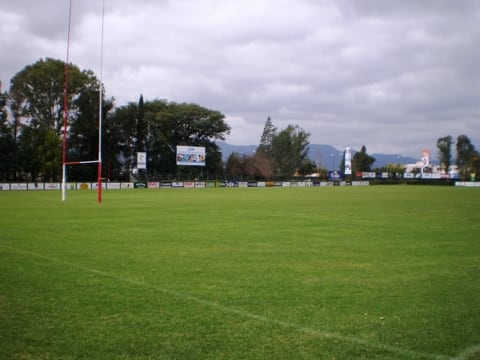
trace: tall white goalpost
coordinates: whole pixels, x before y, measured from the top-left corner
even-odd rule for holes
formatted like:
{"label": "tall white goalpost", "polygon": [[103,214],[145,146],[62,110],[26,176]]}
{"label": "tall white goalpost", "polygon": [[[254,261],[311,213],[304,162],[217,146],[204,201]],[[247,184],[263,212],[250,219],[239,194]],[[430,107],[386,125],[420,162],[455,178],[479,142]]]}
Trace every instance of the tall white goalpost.
{"label": "tall white goalpost", "polygon": [[72,0],[70,0],[69,7],[67,38],[67,50],[65,68],[64,99],[63,120],[63,134],[62,157],[62,183],[61,187],[62,191],[62,201],[66,201],[66,165],[75,165],[97,163],[97,199],[98,203],[102,203],[102,133],[103,103],[103,59],[104,25],[105,0],[102,0],[101,40],[100,53],[100,64],[99,87],[99,112],[98,135],[98,160],[67,162],[66,159],[67,141],[68,95],[69,68],[69,58],[70,36],[71,22],[72,4]]}

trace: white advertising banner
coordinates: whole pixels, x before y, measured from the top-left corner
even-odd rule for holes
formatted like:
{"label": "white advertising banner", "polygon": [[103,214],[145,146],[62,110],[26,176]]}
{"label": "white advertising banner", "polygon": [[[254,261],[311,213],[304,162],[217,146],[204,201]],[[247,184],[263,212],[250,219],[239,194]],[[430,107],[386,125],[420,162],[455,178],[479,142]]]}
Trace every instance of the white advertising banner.
{"label": "white advertising banner", "polygon": [[176,164],[183,166],[187,165],[194,166],[205,166],[205,147],[185,146],[177,146]]}
{"label": "white advertising banner", "polygon": [[[98,190],[98,183],[91,183],[91,189],[95,189]],[[106,189],[106,183],[102,182],[101,184],[101,188],[104,189]]]}
{"label": "white advertising banner", "polygon": [[376,177],[376,173],[374,172],[362,172],[362,178],[374,178]]}
{"label": "white advertising banner", "polygon": [[47,190],[60,190],[61,188],[61,184],[59,183],[45,183],[44,185],[44,189]]}
{"label": "white advertising banner", "polygon": [[146,156],[146,152],[138,152],[137,155],[137,169],[144,169],[148,168],[146,166],[147,160]]}
{"label": "white advertising banner", "polygon": [[27,190],[27,184],[25,183],[13,183],[11,184],[10,185],[10,189],[13,190]]}
{"label": "white advertising banner", "polygon": [[121,187],[121,183],[117,182],[108,182],[107,184],[106,182],[107,188],[108,189],[120,189]]}
{"label": "white advertising banner", "polygon": [[351,175],[352,173],[352,148],[350,147],[346,147],[345,150],[345,154],[344,161],[345,169],[344,174],[347,175]]}
{"label": "white advertising banner", "polygon": [[27,186],[28,190],[43,190],[43,186],[41,186],[37,183],[28,183]]}

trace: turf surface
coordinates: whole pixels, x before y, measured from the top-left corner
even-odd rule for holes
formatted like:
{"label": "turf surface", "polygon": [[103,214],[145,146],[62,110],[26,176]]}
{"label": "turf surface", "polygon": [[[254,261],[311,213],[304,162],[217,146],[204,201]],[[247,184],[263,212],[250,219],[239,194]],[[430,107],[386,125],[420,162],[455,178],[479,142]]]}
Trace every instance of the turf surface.
{"label": "turf surface", "polygon": [[102,204],[97,204],[94,191],[69,191],[63,203],[59,191],[31,192],[0,192],[0,357],[32,359],[296,359],[480,359],[480,190],[468,188],[413,186],[372,186],[368,187],[205,189],[145,189],[104,191]]}

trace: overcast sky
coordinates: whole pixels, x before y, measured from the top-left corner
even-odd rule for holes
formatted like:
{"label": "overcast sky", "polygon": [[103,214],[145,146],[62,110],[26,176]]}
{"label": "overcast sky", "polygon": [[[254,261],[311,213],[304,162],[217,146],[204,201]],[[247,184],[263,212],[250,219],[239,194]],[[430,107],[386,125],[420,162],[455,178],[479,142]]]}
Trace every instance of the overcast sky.
{"label": "overcast sky", "polygon": [[[192,102],[222,112],[232,129],[226,142],[242,145],[258,144],[267,116],[281,130],[289,124],[298,125],[311,134],[310,143],[329,144],[339,147],[352,146],[358,150],[365,144],[368,153],[382,152],[419,157],[422,148],[428,148],[436,159],[436,141],[441,136],[466,134],[480,149],[480,0],[406,0],[396,1],[374,0],[105,0],[103,78],[108,96],[116,99],[117,106],[137,101],[141,93],[146,100],[161,99],[178,102]],[[0,78],[5,92],[13,75],[41,58],[66,59],[69,0],[0,0]],[[100,70],[102,0],[73,0],[69,60],[82,69],[93,70],[99,78]]]}

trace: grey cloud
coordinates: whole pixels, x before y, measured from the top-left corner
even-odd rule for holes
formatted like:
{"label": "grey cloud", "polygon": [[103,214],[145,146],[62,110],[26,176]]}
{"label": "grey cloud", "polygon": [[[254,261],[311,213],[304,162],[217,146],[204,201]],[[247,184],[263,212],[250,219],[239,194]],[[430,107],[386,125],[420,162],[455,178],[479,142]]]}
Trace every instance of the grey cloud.
{"label": "grey cloud", "polygon": [[[107,93],[116,97],[119,105],[136,100],[141,92],[148,99],[158,98],[179,101],[195,102],[222,111],[233,126],[228,142],[256,144],[268,115],[280,129],[290,123],[298,124],[311,133],[311,142],[358,147],[365,144],[370,151],[388,151],[416,156],[424,146],[434,152],[436,138],[465,133],[480,147],[480,133],[477,125],[480,114],[480,49],[480,4],[475,1],[424,1],[340,0],[334,1],[294,0],[203,0],[161,1],[106,0],[104,77]],[[41,57],[51,56],[62,59],[65,54],[66,2],[58,0],[31,1],[19,0],[9,5],[0,4],[1,47],[11,56],[0,55],[2,66],[1,78],[4,82],[16,72]],[[81,67],[98,71],[100,0],[74,1],[71,61]]]}

